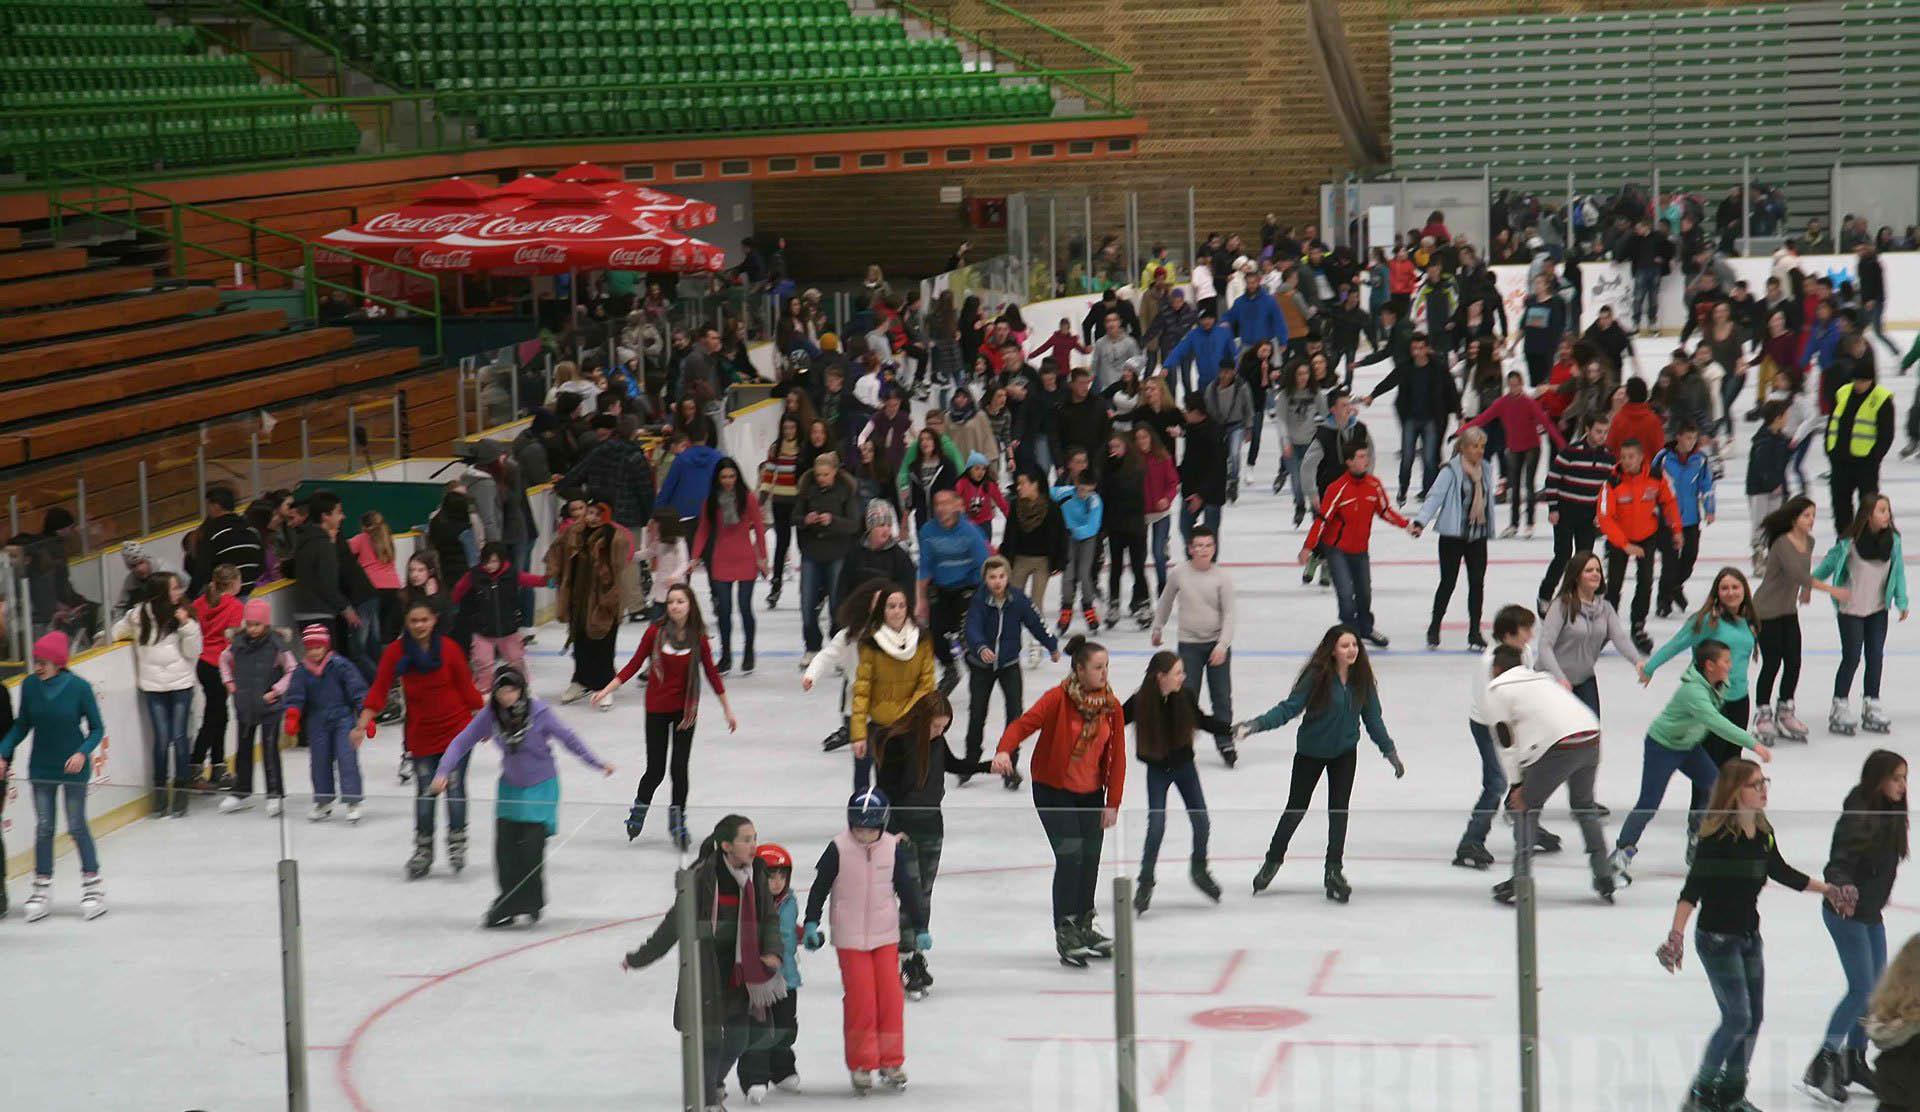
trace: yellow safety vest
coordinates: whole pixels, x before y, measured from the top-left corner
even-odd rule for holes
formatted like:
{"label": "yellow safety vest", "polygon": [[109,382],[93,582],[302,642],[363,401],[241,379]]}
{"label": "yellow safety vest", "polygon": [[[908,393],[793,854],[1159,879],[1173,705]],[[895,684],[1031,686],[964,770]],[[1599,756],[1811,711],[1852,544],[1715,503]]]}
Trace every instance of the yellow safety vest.
{"label": "yellow safety vest", "polygon": [[[1876,384],[1861,404],[1854,418],[1846,455],[1855,458],[1865,458],[1871,455],[1877,444],[1878,434],[1877,416],[1879,409],[1893,398],[1892,392],[1886,387]],[[1853,383],[1849,382],[1841,387],[1836,393],[1833,410],[1829,417],[1824,445],[1829,455],[1833,454],[1839,434],[1841,418],[1850,400]]]}

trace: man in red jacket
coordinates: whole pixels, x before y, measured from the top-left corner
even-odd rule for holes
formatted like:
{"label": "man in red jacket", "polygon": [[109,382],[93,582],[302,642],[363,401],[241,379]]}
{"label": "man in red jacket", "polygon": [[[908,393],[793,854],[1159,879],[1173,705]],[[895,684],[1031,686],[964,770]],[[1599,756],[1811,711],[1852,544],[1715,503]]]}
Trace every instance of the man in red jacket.
{"label": "man in red jacket", "polygon": [[1622,446],[1627,440],[1636,440],[1641,444],[1644,456],[1649,458],[1666,444],[1665,424],[1660,416],[1648,403],[1649,393],[1645,382],[1637,377],[1626,380],[1627,401],[1612,418],[1607,440],[1609,450],[1619,459]]}
{"label": "man in red jacket", "polygon": [[1296,559],[1304,565],[1317,548],[1327,563],[1336,593],[1340,620],[1375,648],[1387,648],[1389,639],[1375,629],[1372,613],[1369,546],[1373,519],[1377,516],[1402,529],[1411,529],[1409,522],[1395,510],[1382,482],[1370,473],[1370,448],[1364,441],[1349,442],[1345,451],[1345,472],[1333,480],[1324,491],[1312,527]]}
{"label": "man in red jacket", "polygon": [[1650,604],[1654,552],[1662,546],[1661,527],[1664,522],[1677,552],[1681,537],[1678,504],[1664,475],[1651,475],[1645,468],[1646,453],[1639,439],[1627,439],[1619,446],[1619,462],[1602,491],[1602,503],[1595,522],[1607,540],[1607,601],[1618,611],[1628,558],[1635,562],[1636,583],[1631,612],[1632,639],[1642,653],[1651,653],[1653,645],[1644,628]]}

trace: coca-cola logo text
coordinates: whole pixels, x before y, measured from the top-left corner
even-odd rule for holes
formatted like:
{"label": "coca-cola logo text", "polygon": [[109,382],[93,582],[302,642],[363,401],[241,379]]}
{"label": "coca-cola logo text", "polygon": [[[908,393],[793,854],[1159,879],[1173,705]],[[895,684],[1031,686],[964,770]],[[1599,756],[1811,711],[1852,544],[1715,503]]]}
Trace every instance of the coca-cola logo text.
{"label": "coca-cola logo text", "polygon": [[498,216],[488,220],[476,229],[475,234],[482,237],[505,238],[521,238],[546,235],[569,235],[588,236],[600,234],[607,226],[610,217],[605,214],[579,214],[541,218],[526,218],[515,215]]}
{"label": "coca-cola logo text", "polygon": [[462,269],[472,266],[472,251],[458,250],[443,252],[428,251],[421,254],[419,266],[426,269]]}
{"label": "coca-cola logo text", "polygon": [[659,265],[662,255],[662,249],[656,245],[637,249],[618,249],[609,254],[609,265],[615,267],[649,267]]}
{"label": "coca-cola logo text", "polygon": [[535,264],[554,264],[566,262],[569,252],[563,247],[548,245],[537,246],[524,246],[516,249],[513,256],[513,261],[516,265]]}
{"label": "coca-cola logo text", "polygon": [[427,216],[406,217],[395,212],[374,217],[366,223],[367,232],[388,232],[434,236],[464,232],[486,219],[486,215],[452,213]]}

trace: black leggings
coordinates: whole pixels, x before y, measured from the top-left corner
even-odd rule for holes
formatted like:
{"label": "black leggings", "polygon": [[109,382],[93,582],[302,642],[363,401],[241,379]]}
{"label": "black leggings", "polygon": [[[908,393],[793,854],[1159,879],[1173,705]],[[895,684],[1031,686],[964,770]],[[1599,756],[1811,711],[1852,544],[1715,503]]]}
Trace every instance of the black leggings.
{"label": "black leggings", "polygon": [[[1710,732],[1702,740],[1702,747],[1717,767],[1740,756],[1740,747]],[[1723,704],[1721,711],[1724,717],[1744,729],[1749,725],[1752,703],[1750,695]]]}
{"label": "black leggings", "polygon": [[1508,448],[1503,455],[1503,471],[1508,481],[1508,500],[1510,508],[1509,525],[1519,525],[1524,496],[1526,526],[1531,527],[1535,522],[1537,500],[1536,477],[1542,450],[1537,447],[1523,452]]}
{"label": "black leggings", "polygon": [[634,802],[636,807],[649,805],[661,781],[668,773],[668,753],[671,742],[671,800],[673,805],[684,808],[688,795],[688,766],[695,727],[680,725],[683,711],[661,712],[647,711],[646,718],[647,765],[638,785]]}
{"label": "black leggings", "polygon": [[1553,525],[1554,551],[1536,596],[1541,599],[1552,599],[1558,594],[1565,569],[1576,550],[1587,552],[1593,551],[1599,534],[1592,507],[1577,509],[1563,509],[1559,511],[1559,522]]}
{"label": "black leggings", "polygon": [[1144,533],[1124,534],[1110,532],[1107,536],[1110,559],[1108,570],[1108,597],[1117,600],[1122,576],[1122,556],[1131,560],[1135,582],[1129,601],[1130,608],[1138,608],[1146,605],[1150,597],[1145,571],[1146,561],[1146,537]]}
{"label": "black leggings", "polygon": [[1481,627],[1488,542],[1485,537],[1472,540],[1442,536],[1439,540],[1440,579],[1434,598],[1432,614],[1432,629],[1437,630],[1452,598],[1463,560],[1468,572],[1468,606],[1472,630],[1479,631]]}
{"label": "black leggings", "polygon": [[1022,669],[1018,661],[996,661],[995,667],[984,667],[969,663],[969,706],[965,750],[967,763],[979,762],[982,754],[986,719],[993,690],[997,683],[1002,693],[1005,722],[1011,724],[1024,710]]}
{"label": "black leggings", "polygon": [[[891,832],[902,835],[909,851],[909,864],[929,922],[932,914],[931,894],[937,877],[944,839],[944,822],[942,812],[936,807],[894,809],[890,814],[889,827]],[[903,905],[900,916],[901,950],[912,950],[916,941],[917,930]]]}
{"label": "black leggings", "polygon": [[1333,868],[1342,864],[1348,823],[1348,811],[1356,766],[1356,750],[1351,749],[1340,756],[1329,759],[1296,753],[1293,761],[1291,785],[1285,811],[1275,830],[1267,854],[1268,860],[1284,859],[1291,839],[1301,822],[1323,772],[1328,782],[1328,841],[1325,864]]}
{"label": "black leggings", "polygon": [[775,550],[773,555],[771,581],[776,584],[782,582],[787,564],[790,546],[794,530],[792,513],[793,505],[792,499],[782,500],[775,499],[772,504],[773,527],[775,538]]}
{"label": "black leggings", "polygon": [[1775,677],[1779,676],[1779,697],[1782,702],[1794,700],[1800,671],[1802,650],[1801,630],[1796,612],[1782,617],[1761,619],[1757,639],[1763,663],[1753,692],[1756,705],[1769,705],[1773,700]]}
{"label": "black leggings", "polygon": [[229,719],[228,708],[228,694],[217,666],[202,660],[196,663],[196,674],[204,696],[203,717],[195,740],[190,759],[191,768],[198,770],[203,760],[210,760],[216,775],[225,770],[225,737]]}
{"label": "black leggings", "polygon": [[1093,913],[1104,832],[1102,825],[1103,792],[1075,793],[1033,781],[1032,797],[1056,859],[1052,885],[1052,913],[1055,924]]}

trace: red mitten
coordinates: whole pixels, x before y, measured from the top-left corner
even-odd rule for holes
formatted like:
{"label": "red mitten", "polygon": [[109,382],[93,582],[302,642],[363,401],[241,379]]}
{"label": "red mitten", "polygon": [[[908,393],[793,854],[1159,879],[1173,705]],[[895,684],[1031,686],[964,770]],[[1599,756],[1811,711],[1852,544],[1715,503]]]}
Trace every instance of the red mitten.
{"label": "red mitten", "polygon": [[365,729],[365,737],[370,740],[376,736],[377,730],[377,726],[375,721],[369,720]]}
{"label": "red mitten", "polygon": [[286,735],[292,737],[299,737],[302,712],[300,707],[296,706],[287,708],[284,717],[283,730]]}

